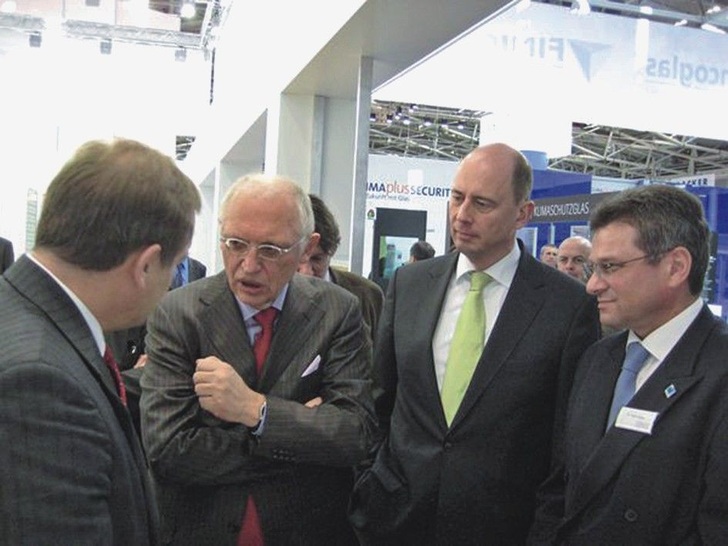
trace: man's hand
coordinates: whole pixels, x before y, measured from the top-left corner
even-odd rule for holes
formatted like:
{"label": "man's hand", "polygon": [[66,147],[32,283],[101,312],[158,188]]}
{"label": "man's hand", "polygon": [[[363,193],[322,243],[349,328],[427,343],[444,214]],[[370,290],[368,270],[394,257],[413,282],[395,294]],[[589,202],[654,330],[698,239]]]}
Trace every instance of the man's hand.
{"label": "man's hand", "polygon": [[303,404],[308,408],[314,408],[320,406],[323,402],[322,397],[316,397]]}
{"label": "man's hand", "polygon": [[260,408],[265,400],[263,395],[252,390],[229,364],[215,357],[208,357],[196,360],[196,370],[192,377],[201,407],[224,421],[241,423],[248,427],[254,427],[258,424]]}

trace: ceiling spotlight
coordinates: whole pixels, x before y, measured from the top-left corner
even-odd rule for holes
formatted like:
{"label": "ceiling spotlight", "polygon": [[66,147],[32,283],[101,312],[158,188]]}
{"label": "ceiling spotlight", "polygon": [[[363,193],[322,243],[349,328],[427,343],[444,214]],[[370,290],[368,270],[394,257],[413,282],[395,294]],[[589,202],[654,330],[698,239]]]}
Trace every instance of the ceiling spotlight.
{"label": "ceiling spotlight", "polygon": [[721,34],[726,34],[726,31],[712,24],[708,23],[704,23],[700,25],[700,28],[707,31],[716,33]]}
{"label": "ceiling spotlight", "polygon": [[188,19],[193,18],[196,14],[196,8],[194,2],[185,1],[182,5],[180,12],[180,16],[184,19]]}
{"label": "ceiling spotlight", "polygon": [[573,0],[570,10],[572,13],[576,13],[578,15],[585,15],[591,13],[591,8],[588,0]]}
{"label": "ceiling spotlight", "polygon": [[40,32],[33,32],[29,34],[29,46],[33,48],[37,48],[41,47],[42,41],[42,36]]}
{"label": "ceiling spotlight", "polygon": [[681,19],[681,20],[674,23],[675,28],[676,27],[680,27],[685,26],[689,23],[688,22],[686,19]]}
{"label": "ceiling spotlight", "polygon": [[110,39],[102,39],[99,43],[99,49],[101,54],[107,55],[111,54],[112,48],[112,43]]}

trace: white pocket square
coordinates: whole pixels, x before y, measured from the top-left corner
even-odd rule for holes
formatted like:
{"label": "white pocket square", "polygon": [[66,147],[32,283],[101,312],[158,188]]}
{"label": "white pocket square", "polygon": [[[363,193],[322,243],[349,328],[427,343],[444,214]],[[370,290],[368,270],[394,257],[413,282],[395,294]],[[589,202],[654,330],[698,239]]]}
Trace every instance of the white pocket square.
{"label": "white pocket square", "polygon": [[320,365],[321,360],[321,356],[317,355],[314,359],[306,368],[300,377],[305,377],[317,371]]}

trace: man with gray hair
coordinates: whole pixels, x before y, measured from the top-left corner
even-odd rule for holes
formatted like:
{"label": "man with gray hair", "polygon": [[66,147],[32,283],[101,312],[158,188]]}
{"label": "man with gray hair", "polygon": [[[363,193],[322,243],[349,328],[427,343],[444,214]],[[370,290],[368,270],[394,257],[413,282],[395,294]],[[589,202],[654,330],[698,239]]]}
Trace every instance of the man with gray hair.
{"label": "man with gray hair", "polygon": [[143,437],[158,488],[163,540],[178,546],[226,545],[353,544],[354,538],[346,519],[346,507],[353,480],[353,467],[370,452],[376,430],[370,384],[371,346],[356,297],[339,286],[295,273],[300,262],[307,259],[318,243],[309,196],[292,180],[278,176],[249,175],[233,183],[222,204],[219,225],[224,272],[169,292],[148,323],[147,347],[148,361],[142,379],[141,406]]}

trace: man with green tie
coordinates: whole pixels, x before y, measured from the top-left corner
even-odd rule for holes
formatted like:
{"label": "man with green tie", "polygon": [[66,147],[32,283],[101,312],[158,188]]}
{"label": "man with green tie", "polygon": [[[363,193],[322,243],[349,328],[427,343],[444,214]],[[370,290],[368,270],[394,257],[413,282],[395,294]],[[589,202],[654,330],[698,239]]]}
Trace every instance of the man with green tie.
{"label": "man with green tie", "polygon": [[554,443],[558,439],[575,365],[582,352],[599,337],[599,323],[595,303],[579,283],[531,257],[515,234],[530,221],[534,206],[530,198],[532,171],[523,154],[502,143],[480,146],[463,159],[454,176],[449,203],[450,228],[455,252],[399,268],[391,280],[375,347],[374,366],[377,412],[386,435],[370,468],[360,476],[351,501],[350,518],[363,544],[511,545],[524,543],[534,514],[536,488],[547,475]]}

